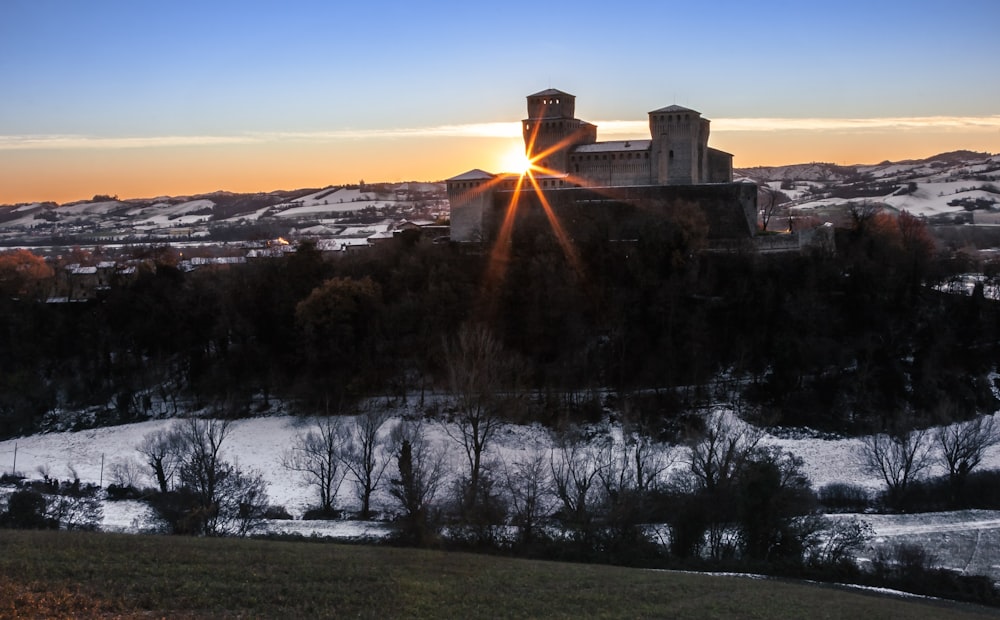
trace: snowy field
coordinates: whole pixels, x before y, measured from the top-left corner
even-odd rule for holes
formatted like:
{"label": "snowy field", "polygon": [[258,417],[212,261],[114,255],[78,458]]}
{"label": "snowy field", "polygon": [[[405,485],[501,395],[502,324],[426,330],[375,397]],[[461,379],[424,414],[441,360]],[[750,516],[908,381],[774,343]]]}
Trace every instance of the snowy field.
{"label": "snowy field", "polygon": [[[315,503],[314,491],[281,465],[282,457],[298,435],[308,429],[308,419],[279,415],[234,421],[223,447],[224,456],[244,467],[259,470],[270,485],[268,490],[272,504],[284,506],[296,519],[292,521],[272,521],[268,527],[276,532],[349,538],[377,537],[384,535],[390,526],[381,522],[333,521],[304,521],[300,518],[309,504]],[[56,432],[0,441],[0,471],[9,472],[13,469],[31,478],[41,478],[43,472],[54,478],[69,479],[74,471],[84,483],[111,484],[113,466],[129,460],[142,463],[135,448],[146,434],[173,424],[174,420],[158,420],[75,432]],[[1000,581],[1000,511],[968,510],[952,512],[902,515],[857,515],[873,526],[876,546],[905,542],[920,544],[930,551],[938,565],[971,574],[984,574]],[[848,482],[874,490],[882,488],[882,481],[865,470],[860,451],[861,440],[816,438],[803,433],[766,434],[762,443],[779,447],[803,459],[805,472],[816,489],[830,482]],[[542,426],[506,426],[499,431],[493,456],[509,463],[538,450],[546,452],[552,447],[551,436]],[[136,532],[149,530],[148,509],[141,501],[106,502],[102,530]],[[427,423],[424,427],[432,441],[459,467],[464,454],[441,423]],[[350,481],[343,482],[337,504],[352,509],[356,503]],[[1000,468],[1000,446],[989,449],[981,468]],[[686,448],[675,448],[673,468],[685,468]],[[387,510],[390,505],[386,494],[376,494],[374,510]],[[615,434],[617,429],[603,428],[597,431]],[[835,515],[839,520],[853,515]],[[941,470],[933,469],[930,474],[940,474]]]}
{"label": "snowy field", "polygon": [[855,173],[910,191],[897,192],[895,188],[885,195],[850,199],[810,195],[810,190],[825,192],[845,183],[845,179],[819,165],[812,169],[808,166],[790,166],[762,170],[771,188],[782,192],[791,201],[786,205],[801,213],[852,204],[879,203],[921,217],[965,213],[965,204],[993,204],[989,211],[979,207],[975,213],[975,223],[989,223],[991,212],[1000,207],[1000,156],[995,155],[963,162],[932,161],[889,163],[870,166],[854,166]]}

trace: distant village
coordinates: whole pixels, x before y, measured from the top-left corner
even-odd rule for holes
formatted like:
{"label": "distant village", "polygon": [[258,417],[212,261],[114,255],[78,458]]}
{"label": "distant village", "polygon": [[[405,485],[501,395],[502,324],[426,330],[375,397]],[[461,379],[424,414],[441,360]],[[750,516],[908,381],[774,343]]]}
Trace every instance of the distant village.
{"label": "distant village", "polygon": [[51,304],[93,300],[112,287],[134,279],[143,265],[154,259],[175,264],[182,271],[215,268],[282,256],[308,241],[327,258],[371,248],[403,235],[435,241],[448,240],[448,206],[444,183],[362,184],[358,185],[262,194],[215,193],[201,196],[122,201],[112,196],[95,196],[92,200],[62,205],[38,203],[0,207],[0,244],[9,249],[27,249],[47,259],[57,272],[47,298]]}

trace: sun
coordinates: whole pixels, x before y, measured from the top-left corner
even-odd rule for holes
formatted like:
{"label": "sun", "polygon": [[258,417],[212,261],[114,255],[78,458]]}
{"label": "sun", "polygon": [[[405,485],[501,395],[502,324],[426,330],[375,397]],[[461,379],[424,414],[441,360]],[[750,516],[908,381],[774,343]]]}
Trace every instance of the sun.
{"label": "sun", "polygon": [[522,146],[516,145],[502,155],[500,160],[503,171],[522,175],[528,172],[534,166],[531,160],[526,154]]}

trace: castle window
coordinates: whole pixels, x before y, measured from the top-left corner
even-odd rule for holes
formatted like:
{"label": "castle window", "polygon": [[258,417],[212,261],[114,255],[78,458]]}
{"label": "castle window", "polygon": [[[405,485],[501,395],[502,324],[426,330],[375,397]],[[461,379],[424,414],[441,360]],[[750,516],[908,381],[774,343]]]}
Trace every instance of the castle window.
{"label": "castle window", "polygon": [[671,149],[669,152],[669,158],[672,159],[673,159],[674,155],[674,151]]}

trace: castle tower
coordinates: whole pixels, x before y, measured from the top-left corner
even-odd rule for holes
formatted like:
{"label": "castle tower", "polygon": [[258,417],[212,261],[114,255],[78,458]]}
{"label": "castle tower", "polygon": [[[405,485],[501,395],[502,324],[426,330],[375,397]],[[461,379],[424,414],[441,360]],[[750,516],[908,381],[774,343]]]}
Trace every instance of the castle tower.
{"label": "castle tower", "polygon": [[659,184],[696,184],[704,182],[707,177],[709,121],[702,118],[699,112],[681,106],[673,105],[649,113],[649,122],[652,141],[652,157],[655,176]]}
{"label": "castle tower", "polygon": [[581,144],[590,144],[596,142],[596,126],[575,118],[575,96],[555,89],[548,89],[527,97],[527,106],[528,118],[522,121],[522,129],[526,152],[532,159],[541,156],[537,163],[540,167],[563,173],[568,171],[568,151],[574,146]]}

